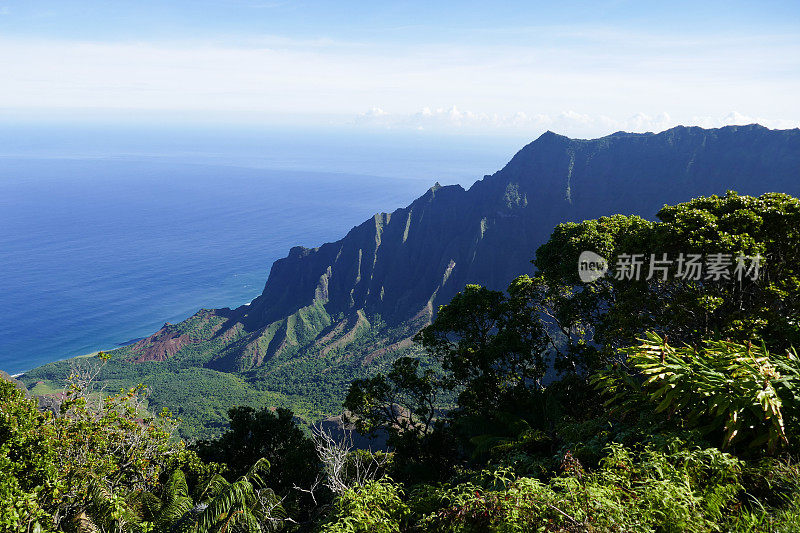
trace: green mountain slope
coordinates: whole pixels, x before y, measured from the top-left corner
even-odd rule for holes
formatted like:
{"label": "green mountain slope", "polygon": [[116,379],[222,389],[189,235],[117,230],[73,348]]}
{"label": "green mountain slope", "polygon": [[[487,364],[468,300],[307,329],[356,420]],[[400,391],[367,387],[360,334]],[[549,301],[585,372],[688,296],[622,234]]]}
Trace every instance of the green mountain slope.
{"label": "green mountain slope", "polygon": [[[754,195],[772,191],[800,194],[800,130],[771,130],[752,124],[711,130],[679,127],[657,134],[618,133],[596,140],[575,140],[548,132],[518,152],[503,169],[468,188],[435,185],[413,203],[391,213],[380,213],[353,229],[343,239],[314,248],[292,247],[287,257],[274,263],[262,294],[250,304],[234,309],[202,310],[178,325],[167,324],[148,338],[115,351],[102,376],[111,388],[141,381],[153,388],[152,403],[170,408],[189,421],[188,437],[217,429],[224,421],[224,410],[234,402],[290,406],[308,419],[337,412],[350,380],[381,368],[398,356],[416,349],[409,338],[432,318],[434,311],[470,282],[501,290],[516,276],[533,270],[529,262],[556,224],[616,213],[651,216],[666,203],[675,204],[700,195],[723,194],[727,188]],[[58,362],[31,371],[22,378],[29,387],[46,389],[58,383],[68,371],[70,362]]]}

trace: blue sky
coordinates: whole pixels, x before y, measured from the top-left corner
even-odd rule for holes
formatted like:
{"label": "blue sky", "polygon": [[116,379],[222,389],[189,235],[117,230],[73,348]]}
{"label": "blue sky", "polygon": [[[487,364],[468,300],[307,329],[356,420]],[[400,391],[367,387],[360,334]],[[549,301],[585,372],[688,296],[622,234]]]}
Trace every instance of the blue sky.
{"label": "blue sky", "polygon": [[619,130],[656,131],[681,123],[708,126],[757,121],[772,127],[800,127],[800,2],[651,2],[647,1],[553,2],[329,2],[238,0],[206,1],[0,1],[0,121],[58,117],[68,120],[160,120],[283,124],[484,133],[503,135],[530,135],[549,129],[576,136],[594,136]]}

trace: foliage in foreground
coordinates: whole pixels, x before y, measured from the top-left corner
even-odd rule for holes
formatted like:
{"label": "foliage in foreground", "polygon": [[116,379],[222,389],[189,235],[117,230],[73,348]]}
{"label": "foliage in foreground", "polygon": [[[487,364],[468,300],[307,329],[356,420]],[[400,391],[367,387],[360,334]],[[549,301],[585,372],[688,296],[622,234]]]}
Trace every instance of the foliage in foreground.
{"label": "foliage in foreground", "polygon": [[263,458],[255,461],[245,474],[230,482],[218,474],[221,465],[203,462],[172,435],[174,423],[167,413],[154,417],[144,408],[144,393],[139,387],[108,396],[91,389],[94,371],[77,370],[73,376],[56,413],[38,410],[36,403],[9,382],[0,381],[0,531],[130,532],[135,533],[174,531],[201,533],[223,530],[257,532],[274,530],[283,522],[284,513],[280,500],[263,480],[270,464]]}
{"label": "foliage in foreground", "polygon": [[546,482],[530,477],[515,477],[509,470],[484,471],[479,480],[458,485],[438,496],[442,507],[424,518],[424,523],[436,531],[556,531],[561,530],[598,531],[711,531],[727,507],[732,504],[741,487],[738,483],[740,468],[738,460],[714,448],[700,449],[687,448],[683,442],[672,441],[663,452],[650,444],[638,451],[616,444],[610,445],[598,468],[588,473],[570,454],[565,455],[559,474]]}
{"label": "foliage in foreground", "polygon": [[4,486],[13,487],[14,498],[2,500],[1,505],[14,507],[13,511],[1,513],[0,524],[21,531],[51,528],[66,531],[79,530],[82,523],[89,521],[88,514],[94,511],[100,496],[104,496],[106,510],[115,516],[116,522],[127,522],[129,513],[123,497],[141,492],[157,483],[162,472],[171,465],[185,462],[189,459],[181,444],[173,440],[174,423],[166,412],[154,417],[143,408],[144,397],[142,389],[134,388],[109,396],[94,393],[91,389],[92,371],[77,370],[65,390],[57,412],[39,411],[34,401],[26,399],[23,393],[7,382],[0,382],[0,447],[0,466]]}
{"label": "foliage in foreground", "polygon": [[[390,374],[353,382],[345,404],[359,429],[386,431],[395,450],[393,477],[413,486],[428,482],[429,510],[422,514],[430,527],[460,531],[507,530],[719,530],[721,522],[745,531],[778,525],[790,530],[798,512],[798,389],[798,362],[791,347],[800,340],[800,201],[783,194],[768,194],[755,198],[730,193],[663,208],[656,222],[621,215],[559,226],[536,254],[537,275],[516,278],[505,293],[469,285],[416,337],[446,371],[436,379],[410,362],[398,361]],[[619,257],[693,254],[721,258],[762,257],[760,276],[683,276],[681,263],[672,264],[659,275],[606,276],[585,284],[578,279],[576,266],[582,250],[595,250],[615,264]],[[487,492],[475,472],[485,466],[511,468],[511,482]],[[430,401],[445,390],[458,393],[458,406],[450,411],[435,411]],[[775,483],[766,481],[768,469],[753,466],[765,462],[784,474]],[[442,511],[442,491],[460,495],[448,511]],[[558,468],[562,462],[581,466],[566,473]],[[622,478],[611,466],[617,464],[632,477]],[[670,434],[679,439],[664,447]],[[678,347],[665,343],[668,336]]]}
{"label": "foliage in foreground", "polygon": [[645,379],[642,384],[634,380],[618,366],[597,375],[594,381],[614,396],[606,403],[609,407],[638,393],[645,396],[656,405],[655,413],[666,412],[682,421],[686,427],[697,427],[706,435],[722,434],[720,442],[723,449],[742,442],[752,450],[766,445],[768,453],[774,453],[779,446],[789,446],[789,435],[793,432],[787,425],[797,427],[799,407],[797,393],[800,389],[800,362],[794,350],[784,353],[770,354],[766,346],[709,340],[700,348],[691,347],[675,348],[658,335],[650,332],[640,345],[629,349],[626,365]]}
{"label": "foliage in foreground", "polygon": [[322,527],[320,531],[326,533],[391,533],[400,531],[401,524],[408,513],[408,505],[402,501],[403,490],[386,477],[379,480],[374,480],[347,489],[336,501],[327,522]]}
{"label": "foliage in foreground", "polygon": [[[660,223],[619,216],[560,226],[537,254],[538,275],[517,278],[506,293],[469,285],[417,338],[440,367],[434,371],[412,358],[399,359],[386,374],[354,381],[346,398],[349,420],[364,431],[384,431],[391,449],[387,455],[355,450],[325,433],[310,439],[298,430],[291,412],[232,408],[230,429],[220,438],[197,445],[200,457],[172,435],[172,417],[149,415],[141,388],[110,396],[91,390],[86,374],[77,374],[56,413],[42,412],[13,385],[0,384],[0,531],[179,531],[200,532],[289,530],[337,532],[396,531],[508,532],[527,531],[800,531],[800,373],[793,347],[800,338],[800,202],[783,194],[744,198],[732,193],[663,208]],[[629,252],[677,252],[687,244],[706,252],[762,254],[767,262],[760,280],[656,278],[637,280],[606,278],[578,286],[574,260],[582,249],[595,249],[610,259]],[[441,398],[458,398],[450,409]]]}

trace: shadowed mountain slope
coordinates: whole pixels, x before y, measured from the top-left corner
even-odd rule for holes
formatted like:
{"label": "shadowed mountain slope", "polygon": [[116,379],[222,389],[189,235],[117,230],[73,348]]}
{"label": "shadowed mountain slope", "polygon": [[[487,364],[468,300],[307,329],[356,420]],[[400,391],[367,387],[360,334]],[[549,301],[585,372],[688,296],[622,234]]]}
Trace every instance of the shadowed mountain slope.
{"label": "shadowed mountain slope", "polygon": [[297,247],[273,264],[262,294],[249,304],[235,309],[203,310],[178,325],[167,324],[150,337],[116,351],[115,359],[181,368],[198,367],[223,372],[244,372],[264,388],[285,393],[316,394],[320,375],[338,387],[331,397],[342,395],[347,382],[373,363],[387,362],[412,347],[409,338],[432,318],[434,311],[470,282],[502,290],[517,275],[533,271],[530,261],[557,224],[619,213],[652,217],[665,204],[675,204],[700,195],[724,194],[727,189],[754,195],[774,191],[800,195],[800,130],[774,130],[751,125],[710,129],[678,127],[656,134],[615,133],[597,140],[576,140],[548,132],[520,150],[503,169],[474,183],[467,191],[460,186],[434,186],[408,206],[372,217],[335,242],[312,249]]}
{"label": "shadowed mountain slope", "polygon": [[[548,132],[518,152],[502,170],[475,183],[468,191],[457,185],[442,187],[437,184],[410,205],[390,213],[380,213],[349,232],[342,240],[312,249],[298,247],[273,265],[263,292],[251,305],[236,309],[233,319],[251,334],[321,303],[327,316],[345,315],[352,329],[359,311],[368,317],[379,314],[391,327],[409,323],[411,331],[428,320],[435,309],[470,282],[503,289],[514,276],[532,270],[529,261],[557,223],[620,213],[652,217],[661,206],[680,202],[700,195],[723,194],[728,188],[747,195],[773,191],[796,193],[800,190],[800,131],[772,131],[757,125],[710,130],[680,127],[657,134],[618,133],[597,140],[575,140]],[[276,333],[263,355],[267,356],[298,341],[285,327]],[[317,320],[301,320],[300,327],[318,334],[331,326],[326,317],[316,316]],[[260,354],[251,359],[255,366],[264,360]]]}

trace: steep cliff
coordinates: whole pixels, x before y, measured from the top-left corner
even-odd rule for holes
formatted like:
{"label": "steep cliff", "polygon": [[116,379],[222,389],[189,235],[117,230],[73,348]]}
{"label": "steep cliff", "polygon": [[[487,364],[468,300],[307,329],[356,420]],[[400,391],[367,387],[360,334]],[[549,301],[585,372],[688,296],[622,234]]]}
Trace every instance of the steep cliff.
{"label": "steep cliff", "polygon": [[[616,133],[597,140],[576,140],[548,132],[520,150],[503,169],[474,183],[467,191],[459,186],[433,186],[410,205],[390,213],[380,213],[351,230],[343,239],[311,249],[296,247],[273,264],[262,294],[249,304],[235,309],[203,310],[180,324],[168,324],[151,336],[115,352],[115,360],[142,368],[143,379],[160,367],[241,373],[260,391],[306,397],[325,395],[336,406],[350,379],[412,348],[409,338],[433,317],[433,312],[470,282],[502,290],[514,276],[533,271],[530,261],[557,224],[619,213],[651,217],[665,204],[678,203],[700,195],[723,194],[727,189],[755,195],[770,191],[800,194],[800,130],[772,130],[753,125],[709,129],[679,127],[657,134]],[[121,375],[131,370],[120,367],[114,371]]]}
{"label": "steep cliff", "polygon": [[257,366],[290,348],[314,348],[326,353],[345,344],[377,314],[389,326],[409,335],[429,320],[437,308],[470,282],[502,289],[515,275],[532,270],[529,261],[557,223],[619,213],[652,217],[664,203],[677,203],[699,195],[724,193],[728,188],[753,195],[771,191],[800,192],[800,131],[774,131],[755,125],[712,130],[678,127],[659,134],[617,133],[597,140],[575,140],[548,132],[520,150],[502,170],[475,183],[468,191],[459,186],[434,186],[410,205],[390,213],[380,213],[350,231],[342,240],[311,249],[295,247],[287,257],[274,263],[262,294],[250,304],[231,312],[221,334],[237,327],[235,350],[225,343],[211,353],[207,364],[217,369],[242,370]]}

